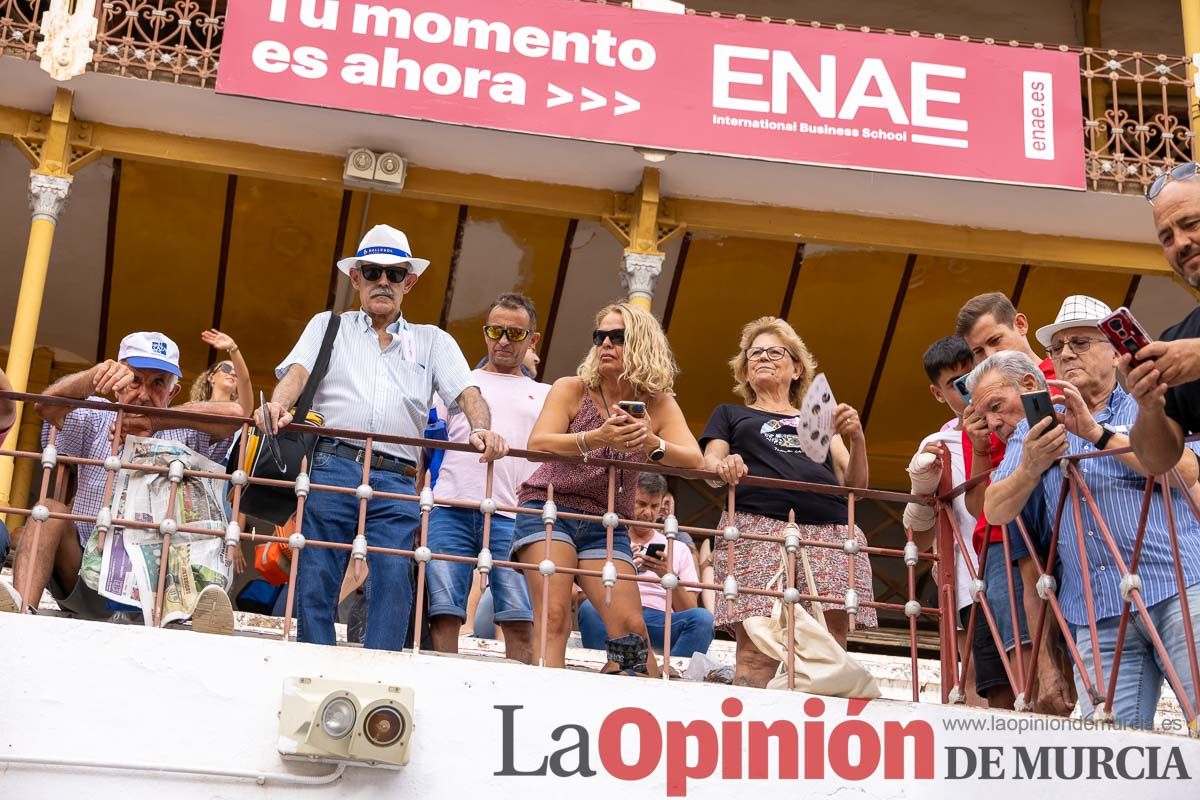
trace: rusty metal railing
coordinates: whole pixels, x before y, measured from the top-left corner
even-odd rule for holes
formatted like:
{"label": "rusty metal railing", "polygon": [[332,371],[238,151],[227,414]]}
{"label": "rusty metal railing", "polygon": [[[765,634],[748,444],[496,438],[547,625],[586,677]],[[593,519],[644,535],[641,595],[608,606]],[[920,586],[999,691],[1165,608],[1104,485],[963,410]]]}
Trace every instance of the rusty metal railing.
{"label": "rusty metal railing", "polygon": [[[1150,53],[960,35],[713,12],[688,11],[697,14],[756,22],[919,38],[947,39],[999,47],[1051,49],[1078,55],[1083,106],[1080,136],[1089,190],[1139,194],[1162,172],[1191,159],[1193,135],[1189,125],[1188,103],[1193,84],[1187,73],[1187,55]],[[98,5],[99,27],[91,70],[102,73],[209,88],[215,85],[228,0],[109,0]],[[0,0],[0,54],[34,59],[40,18],[49,0]]]}
{"label": "rusty metal railing", "polygon": [[[266,536],[237,529],[232,533],[183,523],[172,528],[160,528],[160,520],[106,519],[112,530],[118,527],[161,532],[162,542],[159,562],[165,565],[171,532],[223,537],[231,548],[241,541],[290,543],[292,549],[283,638],[289,640],[298,566],[306,548],[331,548],[356,553],[353,543],[323,541],[304,519],[305,505],[311,492],[332,492],[356,496],[360,505],[356,534],[366,536],[366,504],[386,500],[416,503],[420,509],[420,524],[411,549],[384,548],[368,544],[358,552],[413,558],[417,564],[417,588],[414,613],[418,630],[425,610],[424,586],[426,566],[432,559],[474,564],[482,573],[485,559],[432,552],[428,542],[428,518],[435,505],[481,511],[488,531],[493,513],[501,512],[538,516],[546,523],[546,558],[538,564],[487,558],[488,569],[506,567],[524,572],[532,591],[548,592],[550,576],[558,573],[597,578],[605,583],[607,600],[617,582],[668,581],[663,585],[715,591],[728,604],[741,595],[763,596],[783,601],[789,632],[794,630],[795,605],[802,602],[844,605],[852,626],[859,608],[899,611],[909,618],[913,702],[919,702],[917,663],[917,617],[925,616],[940,624],[947,612],[953,619],[954,609],[921,606],[911,572],[919,561],[939,562],[937,553],[918,553],[914,543],[900,549],[859,545],[853,525],[855,502],[865,498],[892,503],[932,503],[934,499],[893,492],[804,483],[749,476],[742,479],[743,484],[846,496],[849,516],[845,543],[803,539],[796,524],[780,522],[780,536],[740,532],[733,525],[720,529],[680,525],[673,516],[659,524],[619,518],[615,504],[616,469],[639,470],[701,480],[716,480],[715,473],[593,458],[588,463],[604,467],[609,484],[607,512],[601,516],[554,509],[552,501],[538,509],[504,506],[491,497],[493,465],[488,464],[484,498],[438,497],[421,481],[412,495],[379,491],[361,492],[357,486],[335,486],[312,483],[307,473],[291,482],[252,478],[239,471],[232,474],[174,469],[175,475],[231,481],[233,519],[240,513],[242,491],[249,485],[288,487],[296,493],[295,533],[290,537]],[[173,427],[187,427],[188,421],[223,421],[241,427],[243,443],[252,422],[245,418],[219,417],[179,410],[157,409],[17,393],[2,394],[24,402],[115,411],[109,458],[103,460],[66,455],[49,446],[41,451],[0,450],[0,455],[36,461],[43,473],[33,509],[0,507],[0,512],[30,517],[25,531],[35,551],[46,520],[55,519],[96,524],[96,518],[47,508],[53,472],[70,466],[87,465],[106,469],[101,508],[111,507],[117,473],[123,468],[171,475],[173,467],[123,463],[118,445],[128,413],[170,420]],[[729,555],[729,578],[711,583],[616,573],[613,561],[613,531],[620,526],[660,529],[667,538],[669,564],[679,531],[723,543]],[[848,574],[852,576],[856,554],[862,551],[873,557],[902,559],[910,573],[908,600],[904,605],[857,598],[852,579],[844,597],[799,592],[796,585],[795,555],[801,547],[829,549],[846,553]],[[557,565],[548,556],[554,518],[599,522],[607,529],[606,562],[602,571]],[[731,581],[738,540],[770,542],[779,545],[789,565],[786,586],[740,586]],[[475,452],[469,445],[353,431],[322,428],[321,435],[365,441],[362,485],[370,485],[370,451],[379,442]],[[530,460],[584,463],[582,459],[514,449],[509,455]],[[542,662],[546,654],[547,606],[542,603],[541,618],[535,620]],[[669,653],[672,610],[671,591],[666,592],[664,652]],[[794,687],[795,639],[788,633],[788,687]],[[160,576],[153,605],[156,624],[163,605],[164,582]],[[728,511],[736,512],[736,487],[727,487]],[[943,675],[956,675],[943,647]],[[17,590],[26,598],[28,589],[18,575]],[[948,699],[952,688],[943,682],[942,701]],[[58,429],[50,428],[49,445],[54,444]],[[244,463],[240,445],[236,463]]]}

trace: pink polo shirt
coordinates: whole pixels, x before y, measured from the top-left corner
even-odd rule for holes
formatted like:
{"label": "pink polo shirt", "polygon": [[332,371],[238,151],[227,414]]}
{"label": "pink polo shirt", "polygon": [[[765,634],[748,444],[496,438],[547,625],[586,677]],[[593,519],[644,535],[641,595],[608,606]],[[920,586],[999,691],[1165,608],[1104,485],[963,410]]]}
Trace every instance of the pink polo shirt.
{"label": "pink polo shirt", "polygon": [[[694,561],[689,548],[683,543],[676,541],[672,550],[672,570],[681,581],[697,582],[698,578]],[[639,581],[638,586],[643,607],[664,611],[666,607],[665,602],[666,592],[660,583]],[[658,543],[666,544],[667,540],[663,534],[656,531],[649,544]],[[689,587],[686,591],[699,592],[699,589]]]}

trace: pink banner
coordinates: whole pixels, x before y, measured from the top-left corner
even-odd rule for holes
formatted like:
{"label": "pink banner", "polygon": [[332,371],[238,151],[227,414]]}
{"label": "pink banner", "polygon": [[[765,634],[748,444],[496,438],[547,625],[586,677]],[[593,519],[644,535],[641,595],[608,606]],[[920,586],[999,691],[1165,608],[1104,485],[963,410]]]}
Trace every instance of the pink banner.
{"label": "pink banner", "polygon": [[1072,53],[901,36],[825,30],[801,26],[674,15],[560,0],[240,0],[230,3],[220,58],[217,92],[431,121],[670,150],[985,181],[1083,189],[1084,176],[1078,58]]}

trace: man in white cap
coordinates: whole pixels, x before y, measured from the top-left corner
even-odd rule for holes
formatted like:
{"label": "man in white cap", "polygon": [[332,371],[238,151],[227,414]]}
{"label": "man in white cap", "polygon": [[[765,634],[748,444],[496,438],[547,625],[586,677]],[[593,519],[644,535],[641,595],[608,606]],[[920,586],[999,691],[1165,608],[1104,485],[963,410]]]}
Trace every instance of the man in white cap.
{"label": "man in white cap", "polygon": [[[433,325],[413,325],[403,318],[400,305],[430,261],[413,256],[405,233],[386,225],[377,225],[365,234],[355,255],[337,262],[358,293],[361,309],[342,313],[326,375],[315,393],[313,408],[323,414],[326,427],[408,437],[422,437],[435,392],[447,407],[458,405],[469,423],[468,442],[482,453],[481,462],[503,457],[509,449],[503,438],[491,430],[491,416],[458,345],[449,334]],[[400,650],[404,644],[413,596],[409,558],[371,553],[368,557],[366,648]],[[299,554],[296,610],[300,641],[334,645],[334,615],[349,556],[345,550],[313,547]],[[289,410],[300,395],[317,358],[332,312],[314,315],[291,352],[275,369],[279,382],[269,402],[255,413],[260,426],[265,412],[277,426],[291,422]],[[304,531],[315,539],[351,544],[357,532],[359,501],[355,495],[315,490],[306,498]],[[367,504],[365,534],[368,546],[411,550],[420,515],[416,503],[374,497]],[[363,440],[321,437],[310,472],[312,483],[354,488],[361,484],[365,453]],[[370,484],[374,491],[413,495],[418,448],[379,441],[372,442]]]}
{"label": "man in white cap", "polygon": [[[990,521],[1002,525],[1016,518],[1034,492],[1042,493],[1047,514],[1054,514],[1064,476],[1059,460],[1065,456],[1129,447],[1128,434],[1139,413],[1137,403],[1117,382],[1117,354],[1096,325],[1111,309],[1095,298],[1079,295],[1066,298],[1054,323],[1038,329],[1036,337],[1047,349],[1061,379],[1048,382],[1061,391],[1058,425],[1044,419],[1032,428],[1022,419],[1008,437],[1005,459],[994,473],[985,497],[985,510]],[[1057,595],[1085,665],[1092,666],[1094,648],[1099,647],[1103,674],[1109,676],[1124,602],[1122,573],[1087,503],[1080,506],[1081,532],[1071,511],[1061,516],[1056,558],[1060,568]],[[1137,569],[1144,603],[1189,697],[1193,695],[1181,609],[1162,495],[1154,492]],[[1124,563],[1128,567],[1137,533],[1147,471],[1134,453],[1077,462]],[[1164,671],[1144,623],[1128,626],[1112,708],[1118,723],[1135,727],[1152,728]],[[1194,629],[1200,632],[1200,527],[1181,492],[1173,491],[1171,501],[1179,535],[1179,551]],[[976,368],[968,382],[977,395],[985,383],[1017,385],[1022,392],[1040,388],[1035,365],[1023,355],[1009,352],[990,357]],[[1197,480],[1197,460],[1192,449],[1186,449],[1177,465],[1189,486]],[[1084,570],[1090,583],[1098,635],[1094,643],[1089,628]],[[1084,717],[1090,717],[1095,706],[1076,677]],[[1033,581],[1025,581],[1025,591],[1031,602],[1036,602]],[[1087,552],[1081,555],[1078,542],[1082,541]]]}
{"label": "man in white cap", "polygon": [[[83,464],[77,466],[77,488],[71,508],[51,500],[44,503],[52,511],[87,516],[90,520],[76,522],[52,518],[43,522],[35,552],[32,531],[18,537],[13,590],[0,583],[0,611],[36,610],[44,589],[48,586],[61,608],[77,616],[90,619],[105,619],[113,615],[102,597],[79,577],[83,553],[102,503],[106,471],[101,465]],[[180,389],[179,349],[173,340],[159,332],[137,332],[122,339],[117,360],[107,360],[81,372],[61,378],[43,392],[48,396],[104,402],[110,393],[118,403],[149,408],[167,408]],[[102,461],[110,455],[111,434],[117,417],[116,411],[39,403],[35,408],[45,421],[60,428],[55,444],[59,454]],[[180,442],[201,455],[219,462],[224,457],[238,422],[191,422],[189,428],[169,428],[169,420],[125,415],[122,432]],[[215,585],[202,590],[193,619],[193,629],[211,632],[233,632],[233,615],[227,594]],[[188,402],[179,409],[238,418],[243,412],[236,402]],[[25,590],[24,606],[16,591]],[[43,429],[43,447],[48,437],[48,428]]]}

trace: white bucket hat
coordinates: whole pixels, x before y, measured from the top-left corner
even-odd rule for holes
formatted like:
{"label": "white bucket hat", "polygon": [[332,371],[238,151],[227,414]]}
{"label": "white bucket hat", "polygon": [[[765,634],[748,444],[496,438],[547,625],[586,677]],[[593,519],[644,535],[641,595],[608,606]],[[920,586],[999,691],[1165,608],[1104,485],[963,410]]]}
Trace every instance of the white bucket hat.
{"label": "white bucket hat", "polygon": [[1054,323],[1040,328],[1035,333],[1036,340],[1045,347],[1051,346],[1053,335],[1063,329],[1093,325],[1098,327],[1098,322],[1112,313],[1110,307],[1097,299],[1084,295],[1073,295],[1066,298],[1063,302]]}
{"label": "white bucket hat", "polygon": [[354,256],[338,260],[337,267],[348,276],[351,269],[365,263],[386,266],[401,264],[410,264],[413,275],[420,276],[430,263],[429,260],[412,257],[408,239],[404,233],[388,225],[381,224],[375,226],[364,235]]}

